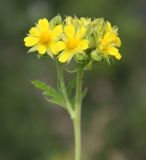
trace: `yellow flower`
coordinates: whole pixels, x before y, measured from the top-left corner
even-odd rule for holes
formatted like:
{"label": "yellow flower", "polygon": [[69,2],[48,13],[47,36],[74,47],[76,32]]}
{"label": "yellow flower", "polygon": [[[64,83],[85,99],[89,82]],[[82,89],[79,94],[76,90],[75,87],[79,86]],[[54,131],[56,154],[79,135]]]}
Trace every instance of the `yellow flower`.
{"label": "yellow flower", "polygon": [[53,56],[52,53],[55,55],[64,48],[64,43],[61,41],[59,41],[61,35],[63,31],[62,29],[62,25],[58,25],[56,26],[52,29],[50,28],[48,20],[45,18],[39,20],[35,27],[32,27],[29,31],[29,32],[28,36],[24,38],[25,46],[28,47],[32,47],[29,51],[29,52],[38,51],[39,54],[45,54],[46,52],[51,56]]}
{"label": "yellow flower", "polygon": [[88,40],[84,38],[86,32],[86,28],[83,26],[78,26],[78,28],[74,28],[76,27],[74,25],[69,23],[64,26],[64,36],[63,40],[64,42],[64,49],[60,55],[59,56],[59,61],[63,63],[67,61],[71,61],[70,60],[73,56],[74,55],[78,53],[84,53],[82,52],[88,48],[89,41]]}
{"label": "yellow flower", "polygon": [[121,46],[121,41],[119,37],[118,36],[117,29],[113,28],[112,27],[110,23],[108,22],[106,22],[106,28],[103,36],[100,40],[100,43],[98,43],[97,48],[97,50],[101,53],[106,56],[113,56],[117,59],[120,60],[121,58],[121,53],[120,55],[118,48],[116,48]]}

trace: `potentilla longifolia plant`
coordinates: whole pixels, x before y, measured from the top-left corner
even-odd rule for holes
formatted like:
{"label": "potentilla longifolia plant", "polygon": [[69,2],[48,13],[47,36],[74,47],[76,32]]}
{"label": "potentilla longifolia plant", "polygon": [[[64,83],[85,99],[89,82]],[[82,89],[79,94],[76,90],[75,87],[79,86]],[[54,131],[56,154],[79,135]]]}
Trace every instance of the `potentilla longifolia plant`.
{"label": "potentilla longifolia plant", "polygon": [[[81,160],[81,111],[82,101],[86,94],[88,89],[82,89],[84,72],[91,69],[93,64],[97,63],[106,62],[110,65],[110,59],[114,57],[115,59],[119,60],[121,59],[121,55],[118,48],[121,46],[121,41],[118,35],[118,29],[116,26],[112,27],[110,22],[106,21],[102,18],[98,18],[93,20],[90,18],[82,18],[67,16],[63,21],[61,16],[59,15],[49,21],[45,18],[39,19],[35,26],[30,29],[28,35],[24,38],[25,46],[30,48],[28,52],[36,52],[39,58],[46,56],[54,61],[57,67],[57,90],[51,87],[43,82],[36,80],[31,82],[33,85],[43,91],[43,95],[48,102],[56,104],[61,107],[65,109],[68,113],[73,123],[74,132],[75,138],[75,160]],[[63,72],[63,67],[66,62],[65,68],[69,65],[72,60],[75,68],[72,74],[76,74],[76,78],[72,80],[66,85],[65,82]],[[72,72],[67,72],[68,74]],[[75,93],[73,92],[75,88]]]}

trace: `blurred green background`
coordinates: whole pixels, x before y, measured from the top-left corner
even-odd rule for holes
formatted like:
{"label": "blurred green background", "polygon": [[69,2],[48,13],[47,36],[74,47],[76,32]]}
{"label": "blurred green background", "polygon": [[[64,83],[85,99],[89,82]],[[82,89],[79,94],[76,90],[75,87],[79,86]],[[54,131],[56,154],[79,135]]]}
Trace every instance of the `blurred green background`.
{"label": "blurred green background", "polygon": [[71,121],[66,113],[57,106],[53,106],[45,101],[40,92],[31,85],[30,81],[37,79],[41,80],[55,86],[56,82],[56,69],[54,63],[50,59],[46,58],[38,60],[35,54],[31,54],[27,55],[27,50],[24,46],[23,39],[29,28],[35,24],[39,18],[45,17],[50,18],[54,17],[58,12],[62,15],[72,15],[92,17],[103,17],[119,27],[119,33],[122,40],[122,46],[121,51],[123,58],[121,61],[117,61],[109,67],[107,64],[99,64],[94,66],[92,71],[85,73],[85,86],[89,86],[88,93],[83,103],[82,118],[83,154],[83,160],[146,160],[146,43],[146,0],[140,0],[59,0],[1,0],[0,7],[0,101],[0,121],[1,125],[0,136],[0,160],[73,160],[73,134]]}

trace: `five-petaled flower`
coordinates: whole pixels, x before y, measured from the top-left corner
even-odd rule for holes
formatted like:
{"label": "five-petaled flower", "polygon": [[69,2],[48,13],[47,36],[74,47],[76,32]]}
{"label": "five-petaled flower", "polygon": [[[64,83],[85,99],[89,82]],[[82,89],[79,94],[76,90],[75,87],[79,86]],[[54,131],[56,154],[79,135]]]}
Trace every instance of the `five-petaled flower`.
{"label": "five-petaled flower", "polygon": [[106,22],[106,28],[103,36],[102,39],[101,39],[99,44],[97,44],[97,50],[103,54],[103,55],[108,56],[113,56],[117,59],[120,60],[121,58],[121,53],[120,55],[118,48],[116,48],[121,46],[121,41],[119,37],[118,36],[117,30],[116,28],[112,28],[111,24],[108,22]]}
{"label": "five-petaled flower", "polygon": [[25,46],[28,47],[33,47],[29,50],[30,52],[37,51],[38,51],[39,54],[45,54],[47,52],[51,57],[52,55],[52,53],[56,55],[57,53],[63,49],[63,45],[64,46],[62,41],[60,41],[60,37],[63,31],[62,29],[62,25],[56,25],[52,30],[47,19],[45,18],[41,19],[40,19],[36,25],[36,27],[32,27],[29,31],[29,32],[28,36],[24,38]]}
{"label": "five-petaled flower", "polygon": [[70,60],[73,56],[74,54],[83,53],[83,51],[87,49],[89,46],[89,41],[86,39],[84,39],[85,31],[86,33],[86,28],[84,26],[80,26],[77,30],[73,24],[68,24],[64,26],[64,33],[65,35],[63,39],[64,43],[64,49],[60,55],[59,56],[59,61],[63,63],[67,61],[71,61]]}

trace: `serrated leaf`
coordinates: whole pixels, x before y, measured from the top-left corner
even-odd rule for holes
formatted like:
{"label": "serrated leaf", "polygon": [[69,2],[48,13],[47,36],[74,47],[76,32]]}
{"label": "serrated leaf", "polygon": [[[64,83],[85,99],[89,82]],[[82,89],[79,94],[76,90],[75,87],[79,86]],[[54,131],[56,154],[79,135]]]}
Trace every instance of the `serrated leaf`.
{"label": "serrated leaf", "polygon": [[45,99],[49,102],[60,106],[64,108],[65,106],[66,105],[64,100],[62,96],[57,96],[59,97],[55,97],[51,99],[52,98],[45,97]]}
{"label": "serrated leaf", "polygon": [[50,87],[50,86],[45,83],[38,80],[34,80],[36,81],[32,81],[32,84],[37,88],[42,90],[43,91],[43,95],[45,95],[46,100],[50,102],[61,106],[64,107],[66,106],[65,101],[63,95],[58,92],[54,89]]}
{"label": "serrated leaf", "polygon": [[52,96],[59,93],[57,93],[57,92],[48,85],[45,83],[38,80],[34,80],[33,82],[32,80],[32,83],[35,87],[40,89],[44,91],[43,94],[48,96]]}

